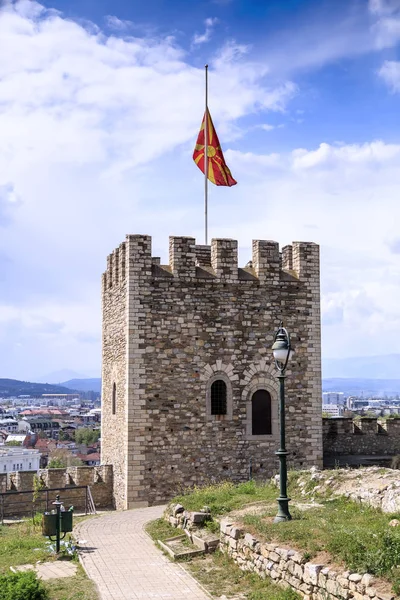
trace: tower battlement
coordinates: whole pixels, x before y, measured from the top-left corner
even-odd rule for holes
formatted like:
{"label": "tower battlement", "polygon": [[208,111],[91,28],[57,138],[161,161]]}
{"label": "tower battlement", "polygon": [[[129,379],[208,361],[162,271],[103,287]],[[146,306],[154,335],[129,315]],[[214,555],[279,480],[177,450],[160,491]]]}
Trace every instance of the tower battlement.
{"label": "tower battlement", "polygon": [[191,236],[170,236],[169,241],[169,262],[164,266],[152,253],[151,236],[130,234],[109,256],[103,277],[102,462],[113,463],[115,503],[118,508],[126,508],[163,502],[183,487],[219,480],[243,481],[248,479],[250,463],[253,477],[265,479],[277,470],[276,451],[279,445],[278,386],[271,348],[275,331],[282,319],[291,334],[297,351],[287,370],[287,430],[290,465],[301,467],[322,463],[319,256],[319,245],[307,242],[294,242],[280,250],[277,241],[257,240],[252,241],[252,260],[245,266],[239,266],[237,239],[213,238],[210,245],[198,245]]}
{"label": "tower battlement", "polygon": [[238,240],[223,238],[213,238],[210,245],[197,245],[195,238],[183,236],[169,236],[169,265],[160,265],[160,257],[152,257],[151,244],[151,237],[147,235],[127,235],[126,240],[107,257],[107,268],[103,275],[103,294],[120,286],[125,280],[129,271],[130,276],[141,278],[178,278],[184,280],[214,279],[225,283],[243,281],[260,284],[277,285],[282,278],[289,282],[291,277],[300,280],[319,275],[319,245],[307,242],[295,242],[291,245],[286,245],[280,254],[278,242],[266,240],[253,240],[251,266],[239,267],[238,260]]}

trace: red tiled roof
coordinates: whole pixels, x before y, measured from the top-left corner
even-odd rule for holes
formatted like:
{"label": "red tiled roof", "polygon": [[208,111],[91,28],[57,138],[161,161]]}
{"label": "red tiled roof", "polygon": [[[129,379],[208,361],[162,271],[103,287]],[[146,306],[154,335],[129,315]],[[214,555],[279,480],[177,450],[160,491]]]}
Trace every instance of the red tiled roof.
{"label": "red tiled roof", "polygon": [[100,454],[98,453],[91,453],[93,454],[84,455],[78,454],[77,457],[83,462],[96,461],[100,461]]}

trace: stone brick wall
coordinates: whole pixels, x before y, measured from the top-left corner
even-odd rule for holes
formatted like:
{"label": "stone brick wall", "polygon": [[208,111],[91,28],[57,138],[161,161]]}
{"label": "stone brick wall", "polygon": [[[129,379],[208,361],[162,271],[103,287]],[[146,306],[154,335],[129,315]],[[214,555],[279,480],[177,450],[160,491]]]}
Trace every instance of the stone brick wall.
{"label": "stone brick wall", "polygon": [[[102,326],[102,398],[106,400],[102,404],[102,464],[113,464],[116,505],[117,509],[122,507],[120,500],[126,496],[127,474],[127,464],[126,459],[127,453],[128,433],[126,425],[127,397],[126,391],[127,385],[127,356],[128,352],[127,319],[127,313],[128,303],[127,298],[126,259],[126,244],[122,243],[107,259],[107,270],[102,279],[102,311],[103,315]],[[115,385],[115,414],[113,414],[113,404],[112,400],[114,383]],[[105,431],[103,422],[108,423]]]}
{"label": "stone brick wall", "polygon": [[[281,319],[290,332],[296,352],[287,372],[286,386],[289,463],[294,466],[322,465],[319,257],[319,247],[311,243],[295,242],[280,253],[277,242],[258,240],[253,242],[252,266],[238,268],[236,239],[213,239],[210,246],[197,246],[191,237],[171,237],[169,265],[164,266],[151,256],[151,237],[131,235],[109,258],[107,271],[103,276],[103,318],[102,461],[114,464],[114,491],[116,507],[123,508],[157,503],[169,498],[183,487],[224,479],[240,481],[248,478],[250,460],[254,479],[267,477],[277,470],[276,451],[278,447],[278,389],[271,348],[274,334]],[[259,388],[270,392],[272,400],[272,435],[256,436],[251,435],[251,397]],[[216,417],[210,414],[208,401],[211,381],[222,378],[228,385],[228,415]],[[112,390],[116,382],[118,393],[116,415],[112,414]],[[122,248],[127,261],[121,267]]]}
{"label": "stone brick wall", "polygon": [[232,521],[224,520],[221,525],[220,549],[232,557],[242,570],[255,572],[263,578],[270,577],[274,582],[294,589],[306,600],[371,600],[395,600],[395,595],[390,590],[390,584],[383,592],[381,584],[375,588],[375,580],[370,574],[354,573],[338,569],[331,568],[323,564],[318,564],[307,562],[305,557],[299,552],[286,548],[278,547],[276,543],[261,542],[252,535],[238,528]]}
{"label": "stone brick wall", "polygon": [[[54,490],[49,495],[49,502],[54,501],[57,494],[69,504],[73,504],[75,509],[80,510],[85,509],[85,492],[81,489],[76,489],[77,486],[89,486],[96,508],[104,508],[113,506],[113,465],[102,465],[89,467],[72,467],[56,469],[43,469],[39,471],[38,475],[44,490],[50,489]],[[33,471],[19,471],[14,473],[0,474],[0,492],[27,492],[34,489],[34,478],[37,474]],[[13,507],[20,513],[31,514],[33,509],[33,494],[25,494],[18,497],[13,494],[4,497],[3,505],[5,513],[9,515]],[[45,500],[46,494],[42,493],[38,497],[37,504],[42,511]]]}
{"label": "stone brick wall", "polygon": [[343,417],[333,419],[323,418],[323,447],[324,457],[339,457],[342,455],[364,455],[368,456],[379,455],[386,455],[391,456],[400,454],[400,419],[396,419],[380,420],[376,418],[363,418],[355,421],[351,418]]}

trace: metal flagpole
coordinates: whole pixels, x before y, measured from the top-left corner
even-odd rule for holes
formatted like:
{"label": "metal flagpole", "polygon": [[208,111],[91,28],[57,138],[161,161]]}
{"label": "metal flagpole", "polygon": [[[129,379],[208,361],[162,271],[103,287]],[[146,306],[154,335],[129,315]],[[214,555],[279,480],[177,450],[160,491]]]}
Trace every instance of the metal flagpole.
{"label": "metal flagpole", "polygon": [[206,63],[205,68],[205,113],[204,134],[205,138],[204,155],[204,163],[205,185],[205,244],[208,245],[208,66]]}

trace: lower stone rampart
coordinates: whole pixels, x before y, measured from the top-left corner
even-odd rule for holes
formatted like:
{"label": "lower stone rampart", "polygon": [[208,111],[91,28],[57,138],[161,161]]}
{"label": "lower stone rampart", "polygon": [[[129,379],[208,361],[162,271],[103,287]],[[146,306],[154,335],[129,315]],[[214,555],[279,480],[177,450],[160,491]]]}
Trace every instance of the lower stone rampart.
{"label": "lower stone rampart", "polygon": [[230,556],[242,570],[254,572],[263,578],[269,577],[276,583],[285,587],[290,587],[297,591],[305,600],[395,600],[395,595],[390,592],[390,586],[383,592],[377,590],[374,586],[374,578],[369,574],[354,573],[331,568],[323,564],[315,564],[307,561],[301,553],[291,549],[278,547],[275,543],[268,543],[262,542],[249,533],[245,532],[228,519],[221,521],[220,550]]}
{"label": "lower stone rampart", "polygon": [[[30,514],[36,510],[41,510],[55,500],[55,496],[59,494],[62,500],[67,504],[72,504],[76,510],[85,510],[87,501],[86,494],[81,486],[89,486],[92,497],[96,508],[104,508],[113,506],[113,465],[88,466],[53,469],[42,469],[37,473],[33,471],[21,471],[4,474],[0,474],[0,493],[15,492],[3,496],[3,510],[5,515],[11,515],[14,507],[16,514]],[[24,494],[16,494],[21,491]],[[31,492],[36,489],[36,493]]]}
{"label": "lower stone rampart", "polygon": [[343,456],[350,456],[354,457],[361,456],[368,457],[379,456],[388,458],[400,454],[400,419],[392,419],[382,420],[375,417],[364,417],[360,419],[355,419],[348,417],[339,418],[323,418],[323,445],[324,463],[326,464],[330,458],[339,458]]}

